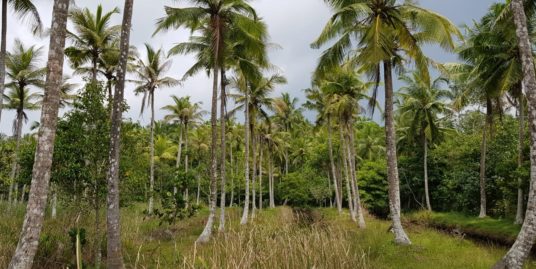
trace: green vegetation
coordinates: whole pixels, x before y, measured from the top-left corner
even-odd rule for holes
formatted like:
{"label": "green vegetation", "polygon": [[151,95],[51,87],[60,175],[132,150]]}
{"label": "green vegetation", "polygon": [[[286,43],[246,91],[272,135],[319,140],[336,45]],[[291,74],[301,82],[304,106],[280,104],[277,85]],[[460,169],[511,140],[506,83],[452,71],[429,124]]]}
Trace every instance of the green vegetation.
{"label": "green vegetation", "polygon": [[512,244],[515,240],[519,232],[521,225],[514,224],[512,219],[496,219],[491,217],[479,218],[473,216],[469,216],[459,213],[435,212],[421,211],[405,215],[406,219],[410,222],[457,233],[461,235],[466,234],[470,239],[471,237],[485,241],[487,240],[506,245]]}
{"label": "green vegetation", "polygon": [[[143,50],[130,46],[133,0],[125,0],[123,24],[114,26],[119,9],[68,8],[71,0],[55,0],[47,66],[41,60],[42,49],[16,41],[10,52],[0,43],[0,107],[15,111],[13,137],[0,136],[0,220],[0,265],[11,269],[50,268],[225,268],[474,268],[517,269],[536,266],[529,258],[536,231],[536,186],[536,126],[535,118],[536,108],[536,72],[533,64],[536,45],[536,4],[532,1],[513,0],[492,5],[484,16],[461,31],[447,17],[419,6],[417,1],[379,0],[324,0],[333,14],[310,47],[323,50],[315,70],[303,70],[312,75],[303,101],[293,92],[274,95],[288,81],[281,69],[270,63],[269,49],[273,47],[267,23],[249,0],[192,0],[166,7],[154,26],[154,36],[166,31],[189,30],[189,36],[173,34],[175,45],[169,50],[146,43]],[[204,73],[212,80],[211,103],[205,105],[182,92],[183,81]],[[141,112],[150,109],[148,126],[122,117],[130,108],[132,95],[141,96]],[[40,19],[31,0],[4,0],[3,27],[8,2],[22,15],[31,15],[40,29]],[[423,50],[431,44],[458,55],[458,63],[439,63]],[[195,62],[181,77],[166,76],[180,55],[194,56]],[[22,134],[30,110],[42,109],[41,122],[33,123],[30,133]],[[63,74],[63,58],[71,66],[72,74]],[[376,110],[381,110],[383,122],[372,120]],[[514,245],[501,260],[506,250],[493,244]],[[162,99],[163,89],[172,91],[170,100]],[[66,110],[58,117],[59,108]]]}
{"label": "green vegetation", "polygon": [[[247,227],[239,227],[240,208],[229,208],[226,212],[228,219],[228,231],[224,234],[219,234],[207,245],[194,245],[208,211],[203,209],[198,216],[170,225],[160,225],[156,219],[147,219],[143,213],[147,205],[135,204],[122,209],[122,221],[125,262],[128,268],[229,268],[375,268],[383,269],[406,268],[424,269],[429,268],[488,268],[504,253],[505,249],[489,244],[474,243],[466,238],[450,235],[420,226],[409,226],[408,231],[413,241],[413,246],[399,247],[392,242],[387,221],[367,217],[367,230],[361,231],[348,217],[348,211],[339,216],[334,209],[293,209],[286,207],[263,210]],[[47,220],[40,241],[42,245],[36,257],[36,266],[43,269],[70,265],[76,261],[68,233],[75,225],[75,220],[78,214],[75,208],[61,208],[61,218]],[[2,219],[8,214],[15,217],[6,222],[2,222],[0,228],[0,267],[5,267],[13,250],[9,245],[16,242],[18,228],[21,223],[24,211],[21,205],[8,210],[6,203],[0,209]],[[82,247],[83,264],[91,264],[94,246],[89,239]],[[86,229],[86,239],[93,236],[91,218],[82,218],[77,227]],[[536,263],[529,263],[526,268],[532,268]]]}

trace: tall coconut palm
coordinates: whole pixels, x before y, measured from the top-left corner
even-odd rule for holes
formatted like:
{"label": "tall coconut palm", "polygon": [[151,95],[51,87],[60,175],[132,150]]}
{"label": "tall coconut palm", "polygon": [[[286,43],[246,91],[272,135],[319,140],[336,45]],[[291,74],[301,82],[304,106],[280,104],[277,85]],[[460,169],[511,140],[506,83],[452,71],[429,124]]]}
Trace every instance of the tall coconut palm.
{"label": "tall coconut palm", "polygon": [[[299,113],[300,109],[296,107],[298,102],[298,98],[291,98],[288,93],[282,93],[281,97],[274,99],[272,105],[275,115],[275,119],[282,125],[285,132],[291,134],[291,130],[293,121],[295,121],[297,113]],[[285,174],[288,174],[289,170],[289,154],[287,149],[285,152]]]}
{"label": "tall coconut palm", "polygon": [[[259,117],[269,118],[267,110],[272,105],[272,99],[268,96],[275,88],[278,85],[286,83],[286,79],[278,73],[269,77],[265,77],[251,81],[246,81],[245,77],[234,78],[232,83],[238,92],[228,95],[234,99],[237,106],[229,113],[233,113],[244,108],[246,120],[244,127],[246,130],[246,186],[245,203],[241,223],[243,224],[247,223],[249,207],[249,153],[249,141],[251,138],[252,160],[252,183],[255,184],[257,162],[256,145],[256,136],[255,129],[258,116]],[[253,189],[252,212],[252,216],[254,216],[255,209],[255,189]]]}
{"label": "tall coconut palm", "polygon": [[181,163],[181,157],[183,141],[183,135],[185,139],[184,144],[186,153],[185,154],[185,170],[187,173],[188,167],[188,129],[191,123],[194,123],[202,119],[202,117],[207,113],[201,109],[201,102],[192,103],[189,96],[180,98],[172,94],[171,98],[174,104],[165,106],[162,109],[170,112],[163,119],[169,122],[176,122],[180,125],[179,128],[179,140],[177,153],[176,160],[176,167],[179,168]]}
{"label": "tall coconut palm", "polygon": [[200,54],[197,70],[208,69],[212,71],[213,81],[211,112],[211,125],[212,129],[211,140],[211,185],[210,213],[204,230],[198,239],[198,242],[207,242],[211,237],[215,214],[217,194],[217,158],[216,154],[217,132],[217,106],[218,84],[220,72],[224,66],[227,45],[230,43],[229,29],[239,30],[244,33],[248,33],[252,30],[251,26],[255,25],[256,13],[246,0],[193,0],[189,2],[195,5],[191,7],[180,8],[166,7],[167,16],[158,20],[156,32],[181,27],[189,28],[192,32],[196,31],[200,31],[204,32],[204,37],[208,37],[210,41],[204,43],[209,45],[210,50],[197,50]]}
{"label": "tall coconut palm", "polygon": [[[516,268],[522,268],[524,263],[528,257],[531,249],[536,239],[536,173],[531,173],[531,179],[527,209],[522,227],[515,242],[511,248],[506,254],[494,267],[498,269],[505,268],[511,269]],[[532,47],[529,36],[527,25],[527,18],[522,0],[511,0],[511,10],[513,14],[513,20],[516,26],[516,35],[518,39],[519,52],[522,60],[523,82],[526,88],[527,98],[529,105],[529,113],[533,115],[536,111],[536,75]],[[531,131],[530,140],[531,138],[531,170],[534,170],[536,162],[536,133]],[[530,127],[532,131],[536,128],[536,120],[532,117],[530,121]]]}
{"label": "tall coconut palm", "polygon": [[28,269],[32,268],[33,260],[38,249],[40,234],[43,224],[46,206],[52,162],[57,121],[60,99],[60,86],[62,81],[62,77],[65,41],[68,12],[70,0],[55,0],[52,15],[51,31],[45,89],[45,97],[42,103],[41,122],[32,173],[30,192],[25,216],[18,244],[8,267],[10,269]]}
{"label": "tall coconut palm", "polygon": [[[497,91],[502,93],[507,92],[515,101],[514,105],[516,106],[518,113],[519,126],[518,141],[518,167],[522,166],[524,156],[522,150],[523,149],[525,118],[525,110],[524,106],[525,100],[525,96],[522,89],[522,83],[523,77],[521,59],[519,51],[514,22],[511,19],[511,12],[509,12],[508,4],[499,3],[491,6],[489,11],[482,19],[481,24],[478,28],[478,35],[482,45],[481,56],[481,66],[490,71],[483,75],[485,83],[498,88]],[[518,180],[518,193],[516,217],[515,222],[520,225],[523,221],[523,212],[524,192],[521,177]],[[536,41],[536,17],[528,15],[531,21],[528,26],[528,30],[533,42]],[[526,9],[533,14],[536,10],[536,6],[532,3],[526,3]]]}
{"label": "tall coconut palm", "polygon": [[17,111],[13,126],[14,134],[16,145],[12,162],[12,168],[10,176],[11,185],[10,190],[10,199],[12,198],[11,193],[18,169],[18,153],[20,145],[20,140],[22,136],[22,128],[24,123],[28,118],[26,112],[29,110],[36,110],[39,108],[40,94],[30,91],[30,87],[35,87],[42,88],[44,85],[44,76],[47,71],[43,68],[39,68],[38,66],[42,52],[41,49],[34,46],[27,48],[18,40],[16,40],[13,51],[7,54],[6,64],[7,72],[7,77],[9,81],[6,85],[9,91],[4,97],[6,104],[6,108]]}
{"label": "tall coconut palm", "polygon": [[120,46],[120,53],[117,71],[117,82],[115,86],[114,98],[112,106],[110,137],[109,166],[107,174],[107,265],[108,268],[124,268],[121,246],[119,199],[119,175],[121,130],[125,79],[129,55],[131,26],[134,0],[125,0],[123,19],[121,27]]}
{"label": "tall coconut palm", "polygon": [[171,66],[171,60],[168,60],[161,49],[156,50],[148,44],[145,44],[146,50],[146,59],[137,59],[136,70],[137,80],[133,81],[138,85],[134,92],[137,94],[143,94],[141,113],[143,114],[145,107],[148,106],[151,112],[150,125],[150,182],[149,193],[148,214],[152,215],[154,204],[154,141],[155,109],[154,104],[155,92],[157,89],[173,87],[179,84],[179,81],[173,78],[164,76]]}
{"label": "tall coconut palm", "polygon": [[[14,12],[18,14],[22,18],[27,18],[29,17],[33,33],[40,33],[42,29],[42,24],[39,13],[32,0],[2,0],[2,25],[0,47],[0,97],[2,96],[4,95],[5,86],[6,68],[7,44],[7,28],[8,6],[12,8]],[[0,122],[1,118],[3,106],[3,101],[1,97],[0,100]]]}
{"label": "tall coconut palm", "polygon": [[[462,96],[471,96],[486,108],[486,115],[482,131],[482,136],[480,166],[480,210],[479,217],[484,218],[487,214],[486,177],[487,139],[492,135],[493,131],[494,115],[502,113],[502,99],[507,91],[516,90],[516,84],[520,84],[520,75],[516,75],[519,63],[515,60],[516,58],[515,46],[507,44],[514,41],[503,41],[507,34],[497,33],[493,25],[493,13],[497,11],[493,11],[479,22],[475,24],[473,28],[469,28],[466,41],[459,49],[460,57],[466,62],[463,64],[446,66],[449,70],[450,76],[457,80],[462,80],[462,84],[466,84],[466,91],[471,93],[462,94]],[[511,51],[514,46],[514,51],[505,53],[505,51]]]}
{"label": "tall coconut palm", "polygon": [[[333,153],[332,132],[332,125],[333,117],[331,109],[328,108],[329,98],[317,85],[313,88],[305,90],[307,99],[308,99],[304,106],[308,109],[315,110],[318,112],[316,122],[317,125],[321,124],[325,124],[326,126],[328,138],[328,148],[330,161],[331,173],[331,179],[333,180],[333,184],[335,192],[335,198],[336,204],[339,214],[342,214],[342,197],[340,187],[339,189],[340,184],[337,178],[337,174],[336,170],[335,161]],[[318,84],[318,80],[314,83]]]}
{"label": "tall coconut palm", "polygon": [[119,13],[119,9],[115,8],[108,12],[104,13],[101,5],[98,5],[95,15],[88,8],[80,9],[76,9],[71,12],[70,16],[74,26],[74,32],[69,32],[69,38],[72,42],[72,46],[65,49],[65,53],[70,60],[74,68],[76,69],[82,66],[86,63],[90,65],[89,69],[90,71],[92,82],[96,82],[98,73],[99,63],[103,56],[118,49],[112,45],[119,37],[121,25],[110,25],[113,14]]}
{"label": "tall coconut palm", "polygon": [[396,139],[393,114],[393,84],[392,69],[402,63],[402,58],[406,58],[415,62],[417,68],[423,75],[425,79],[429,82],[428,61],[421,49],[422,44],[436,43],[445,49],[455,48],[453,35],[461,38],[461,34],[454,24],[444,17],[438,14],[415,5],[410,2],[398,3],[394,0],[324,0],[336,11],[317,40],[312,45],[315,49],[333,40],[336,41],[321,57],[317,73],[323,73],[340,64],[349,55],[354,62],[366,67],[375,82],[379,85],[381,65],[383,65],[383,70],[385,90],[385,116],[389,187],[390,209],[395,242],[399,244],[412,244],[402,226],[400,219],[400,197],[396,147]]}
{"label": "tall coconut palm", "polygon": [[365,93],[369,90],[369,85],[361,81],[359,77],[360,74],[355,71],[348,65],[344,65],[343,67],[335,68],[320,79],[321,90],[327,95],[328,100],[327,109],[338,118],[341,137],[341,142],[342,160],[347,171],[347,181],[350,187],[348,191],[352,212],[352,218],[358,220],[359,228],[365,228],[366,224],[364,218],[360,201],[360,197],[356,179],[356,163],[355,140],[355,117],[364,111],[359,104],[359,100],[369,99]]}
{"label": "tall coconut palm", "polygon": [[447,93],[445,90],[440,89],[440,84],[444,82],[443,78],[438,78],[430,85],[423,81],[419,73],[414,72],[410,75],[401,76],[401,80],[406,83],[406,86],[400,89],[399,95],[402,100],[399,108],[400,116],[407,119],[409,123],[410,140],[416,139],[422,141],[423,155],[423,159],[425,199],[427,210],[431,211],[432,209],[430,200],[428,178],[428,148],[438,141],[442,133],[442,129],[439,123],[439,116],[447,110],[447,105],[444,100]]}

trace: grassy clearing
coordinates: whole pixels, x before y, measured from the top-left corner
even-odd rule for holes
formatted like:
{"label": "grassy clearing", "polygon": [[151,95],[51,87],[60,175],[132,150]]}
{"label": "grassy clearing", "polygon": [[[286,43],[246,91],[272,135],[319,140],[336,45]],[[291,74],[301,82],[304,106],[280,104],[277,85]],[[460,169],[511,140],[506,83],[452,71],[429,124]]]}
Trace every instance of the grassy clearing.
{"label": "grassy clearing", "polygon": [[421,211],[406,215],[407,220],[411,222],[441,229],[450,230],[456,230],[469,236],[485,240],[488,239],[495,242],[506,245],[511,245],[515,240],[520,229],[521,225],[513,224],[513,221],[508,219],[495,219],[490,217],[480,218],[465,215],[458,213],[446,213]]}
{"label": "grassy clearing", "polygon": [[[475,243],[460,237],[455,237],[420,226],[411,226],[408,231],[414,244],[407,247],[393,245],[388,222],[367,217],[367,230],[359,230],[346,213],[340,217],[333,209],[316,209],[297,213],[288,207],[283,207],[272,210],[264,210],[258,214],[254,222],[243,227],[239,227],[240,210],[236,208],[227,210],[229,220],[227,233],[219,234],[208,245],[195,245],[194,241],[202,230],[207,212],[203,211],[196,217],[178,222],[174,225],[159,225],[158,220],[144,218],[142,212],[145,205],[135,205],[122,210],[122,226],[125,262],[128,268],[330,268],[376,268],[380,269],[395,268],[488,268],[505,253],[505,248]],[[77,215],[74,210],[63,210],[56,220],[47,219],[43,233],[42,242],[36,261],[36,268],[64,268],[72,262],[72,249],[67,232],[73,225]],[[5,268],[16,244],[24,209],[22,205],[7,212],[5,206],[0,206],[0,268]],[[83,247],[84,260],[87,265],[91,265],[95,247],[91,244],[93,236],[93,217],[89,212],[81,218],[79,226],[87,229],[88,243]],[[526,268],[536,268],[536,263],[532,262]]]}

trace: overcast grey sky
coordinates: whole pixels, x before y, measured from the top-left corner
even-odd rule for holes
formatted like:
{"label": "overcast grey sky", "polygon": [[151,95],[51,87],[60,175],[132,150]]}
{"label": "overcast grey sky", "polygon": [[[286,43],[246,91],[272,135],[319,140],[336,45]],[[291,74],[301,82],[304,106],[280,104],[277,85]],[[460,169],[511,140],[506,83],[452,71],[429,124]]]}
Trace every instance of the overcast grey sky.
{"label": "overcast grey sky", "polygon": [[[302,89],[310,87],[310,78],[321,51],[310,49],[309,44],[315,39],[330,16],[330,8],[321,0],[257,0],[252,2],[258,13],[268,24],[272,42],[279,44],[283,48],[270,51],[270,60],[280,68],[288,80],[288,84],[277,89],[273,96],[278,95],[282,92],[289,92],[293,96],[298,97],[302,103],[304,99]],[[156,20],[164,15],[164,5],[177,6],[176,1],[168,0],[136,0],[134,6],[133,28],[131,44],[141,49],[146,42],[150,43],[155,47],[161,47],[166,51],[176,43],[186,41],[189,35],[188,31],[174,31],[152,37]],[[457,25],[469,24],[474,20],[478,20],[495,0],[420,0],[418,4],[435,11],[449,18]],[[193,101],[202,102],[204,109],[209,110],[211,89],[211,80],[204,74],[199,74],[178,87],[167,89],[161,89],[156,93],[155,104],[157,109],[169,103],[170,95],[184,96],[189,95]],[[8,19],[8,50],[10,50],[14,40],[18,38],[26,45],[35,45],[43,46],[42,66],[45,66],[47,52],[48,38],[39,39],[32,36],[27,27],[14,15],[10,11]],[[126,113],[126,117],[145,124],[149,120],[149,115],[139,116],[141,97],[133,94],[132,87],[127,87],[125,94],[130,110]],[[77,7],[87,7],[94,11],[100,2],[107,11],[115,7],[123,8],[123,0],[76,0]],[[179,79],[193,62],[193,58],[189,56],[175,56],[173,60],[173,65],[168,74]],[[38,8],[45,26],[50,27],[53,0],[34,0]],[[456,57],[437,48],[426,48],[426,52],[434,59],[442,62],[455,61]],[[11,135],[14,116],[12,111],[2,112],[2,118],[0,124],[0,132]],[[28,131],[29,122],[39,120],[40,111],[28,112],[30,119],[23,130]],[[114,24],[121,24],[122,14],[118,14],[113,17]],[[162,119],[164,114],[159,110],[155,118]],[[66,68],[65,74],[70,74],[70,69]]]}

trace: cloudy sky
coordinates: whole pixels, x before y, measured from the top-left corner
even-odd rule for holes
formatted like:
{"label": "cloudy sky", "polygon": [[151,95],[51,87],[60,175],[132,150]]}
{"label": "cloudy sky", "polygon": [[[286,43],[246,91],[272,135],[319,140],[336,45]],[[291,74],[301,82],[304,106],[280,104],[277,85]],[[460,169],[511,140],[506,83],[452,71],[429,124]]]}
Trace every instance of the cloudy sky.
{"label": "cloudy sky", "polygon": [[[330,16],[330,8],[321,0],[257,0],[252,2],[258,13],[268,24],[272,42],[279,44],[282,48],[270,51],[270,60],[280,68],[288,80],[288,84],[277,89],[274,95],[278,95],[282,92],[289,92],[302,102],[304,98],[302,90],[310,86],[310,78],[321,51],[310,49],[309,44],[315,39]],[[143,48],[143,44],[147,42],[156,47],[161,47],[166,51],[176,43],[188,40],[189,31],[175,31],[162,34],[152,37],[156,20],[164,15],[163,6],[168,5],[172,6],[177,5],[177,1],[167,0],[136,0],[134,6],[133,29],[131,37],[131,44],[139,48]],[[446,16],[458,25],[471,24],[473,20],[478,20],[495,0],[420,0],[419,4]],[[193,101],[202,102],[205,109],[209,111],[211,81],[203,73],[190,79],[178,87],[167,89],[162,89],[156,94],[155,103],[156,108],[162,107],[169,103],[170,95],[185,96],[189,95]],[[27,26],[15,15],[10,12],[8,19],[8,50],[10,50],[14,40],[19,39],[26,45],[34,45],[43,46],[42,66],[45,66],[48,38],[39,39],[31,35]],[[149,115],[140,116],[141,97],[133,95],[132,86],[126,88],[125,96],[131,109],[126,113],[126,117],[144,123],[148,121]],[[173,60],[173,65],[167,75],[180,78],[193,62],[193,58],[189,56],[175,56]],[[102,3],[105,10],[110,10],[116,7],[123,8],[123,0],[76,0],[77,6],[96,10],[97,4]],[[38,8],[45,26],[50,27],[53,0],[34,0]],[[0,128],[0,133],[11,134],[14,114],[11,110],[2,113]],[[432,47],[426,49],[429,56],[438,61],[456,61],[456,56]],[[24,129],[26,133],[31,122],[39,119],[39,111],[29,113],[30,120]],[[122,15],[118,14],[113,17],[113,24],[121,24]],[[157,120],[163,118],[163,112],[158,111],[156,116]],[[64,73],[69,74],[71,70],[67,68]]]}

